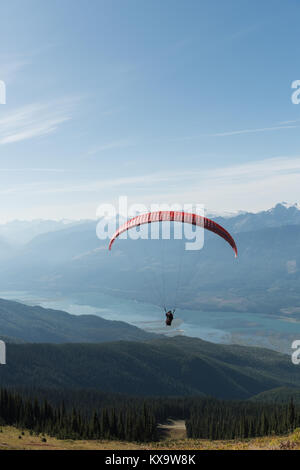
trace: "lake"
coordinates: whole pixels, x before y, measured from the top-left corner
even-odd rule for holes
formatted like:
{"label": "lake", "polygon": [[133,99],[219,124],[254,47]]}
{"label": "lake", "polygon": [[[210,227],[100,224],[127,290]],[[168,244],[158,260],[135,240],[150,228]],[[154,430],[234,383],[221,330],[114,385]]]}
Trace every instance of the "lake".
{"label": "lake", "polygon": [[266,347],[280,351],[290,353],[292,340],[300,339],[299,323],[291,319],[256,313],[220,312],[206,312],[191,310],[176,310],[174,324],[172,329],[165,327],[164,322],[165,318],[164,313],[160,307],[150,304],[128,299],[124,299],[103,293],[79,293],[66,297],[62,296],[52,297],[48,294],[44,296],[22,291],[6,291],[0,293],[0,297],[10,300],[16,300],[29,305],[39,305],[43,307],[66,311],[73,315],[92,314],[110,320],[124,321],[149,331],[171,335],[183,335],[200,338],[212,342],[229,344],[231,343]]}

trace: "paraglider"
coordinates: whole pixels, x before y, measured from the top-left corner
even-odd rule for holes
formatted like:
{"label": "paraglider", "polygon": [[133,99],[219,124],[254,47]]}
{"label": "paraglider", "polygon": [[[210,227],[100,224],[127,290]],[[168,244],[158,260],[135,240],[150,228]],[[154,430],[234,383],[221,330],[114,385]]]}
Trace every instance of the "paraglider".
{"label": "paraglider", "polygon": [[174,318],[175,309],[167,311],[166,310],[165,308],[166,318],[166,326],[171,326],[172,324],[172,322]]}
{"label": "paraglider", "polygon": [[112,237],[109,244],[109,250],[111,250],[114,241],[123,233],[133,228],[146,224],[157,222],[169,221],[187,223],[198,226],[215,233],[224,239],[228,243],[229,243],[234,251],[236,258],[237,256],[237,248],[234,240],[230,234],[220,225],[210,219],[201,216],[197,214],[175,211],[157,211],[139,215],[126,222],[120,227],[116,231]]}
{"label": "paraglider", "polygon": [[[158,211],[154,212],[151,212],[139,215],[129,220],[116,230],[111,239],[109,245],[109,250],[111,250],[113,244],[121,234],[133,228],[135,228],[145,224],[150,224],[156,222],[179,222],[186,223],[203,228],[218,235],[224,239],[232,248],[236,258],[238,253],[236,244],[232,236],[220,225],[210,219],[197,214],[177,211]],[[171,327],[174,317],[175,309],[169,311],[164,307],[166,318],[166,325]]]}

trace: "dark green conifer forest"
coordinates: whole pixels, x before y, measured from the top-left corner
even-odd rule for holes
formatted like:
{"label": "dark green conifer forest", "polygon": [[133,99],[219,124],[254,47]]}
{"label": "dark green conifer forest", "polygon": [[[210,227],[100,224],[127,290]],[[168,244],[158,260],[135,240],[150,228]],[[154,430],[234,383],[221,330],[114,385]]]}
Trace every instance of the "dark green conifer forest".
{"label": "dark green conifer forest", "polygon": [[75,406],[71,406],[71,401],[66,404],[64,400],[60,401],[53,391],[49,391],[49,398],[45,398],[48,393],[36,391],[34,396],[33,391],[22,393],[7,389],[0,389],[0,426],[12,425],[22,429],[26,429],[38,434],[45,434],[62,439],[112,439],[143,442],[156,441],[159,437],[159,423],[164,423],[169,417],[186,420],[187,437],[191,438],[210,439],[214,440],[223,439],[239,439],[270,435],[281,435],[293,431],[296,427],[300,427],[300,407],[294,404],[293,399],[287,404],[272,404],[241,401],[223,401],[212,398],[195,397],[145,398],[111,395],[100,395],[96,401],[90,399],[98,396],[90,392],[83,393],[83,402],[77,401]]}

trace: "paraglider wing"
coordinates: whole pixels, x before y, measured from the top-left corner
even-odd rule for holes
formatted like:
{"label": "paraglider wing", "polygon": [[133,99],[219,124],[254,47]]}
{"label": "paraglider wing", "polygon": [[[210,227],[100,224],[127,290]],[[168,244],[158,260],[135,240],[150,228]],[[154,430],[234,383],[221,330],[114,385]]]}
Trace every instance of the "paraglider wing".
{"label": "paraglider wing", "polygon": [[150,224],[150,223],[167,221],[187,223],[204,228],[218,235],[228,242],[234,251],[236,258],[237,256],[237,249],[235,241],[229,233],[220,225],[210,219],[196,214],[176,211],[158,211],[139,215],[131,219],[125,223],[115,232],[110,241],[109,246],[109,250],[111,250],[113,243],[119,236],[121,234],[135,227],[145,224]]}

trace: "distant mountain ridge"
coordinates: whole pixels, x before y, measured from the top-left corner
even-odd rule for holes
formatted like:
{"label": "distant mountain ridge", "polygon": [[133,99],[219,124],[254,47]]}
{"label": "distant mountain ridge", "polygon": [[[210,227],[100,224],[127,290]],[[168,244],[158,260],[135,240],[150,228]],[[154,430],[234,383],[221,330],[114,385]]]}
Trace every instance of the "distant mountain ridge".
{"label": "distant mountain ridge", "polygon": [[11,301],[0,299],[0,338],[5,341],[18,343],[19,342],[57,343],[74,342],[102,342],[123,340],[138,341],[148,340],[157,336],[123,322],[106,320],[97,316],[89,315],[81,315],[77,316],[58,310],[47,309],[37,306],[31,307],[18,302]]}
{"label": "distant mountain ridge", "polygon": [[256,213],[251,213],[247,212],[234,215],[230,217],[224,217],[220,216],[214,218],[218,223],[226,225],[228,230],[234,233],[245,232],[267,228],[278,227],[286,225],[300,225],[300,207],[297,203],[291,204],[284,202],[276,204],[274,208]]}
{"label": "distant mountain ridge", "polygon": [[[257,212],[249,212],[245,211],[213,213],[208,212],[206,216],[218,221],[224,221],[225,225],[228,224],[233,227],[234,231],[250,231],[255,229],[260,221],[260,227],[267,227],[300,224],[300,205],[297,203],[280,202],[268,210]],[[34,219],[30,221],[24,220],[14,220],[6,223],[0,224],[0,236],[9,244],[25,244],[29,242],[40,235],[62,230],[66,230],[84,224],[96,226],[97,221],[93,220],[70,220],[66,219],[58,220]],[[123,217],[119,220],[123,221]]]}
{"label": "distant mountain ridge", "polygon": [[65,228],[69,228],[86,222],[83,220],[72,220],[64,219],[60,220],[34,219],[30,221],[24,220],[13,220],[6,223],[0,224],[0,235],[5,241],[11,245],[22,245],[27,243],[35,237],[44,233],[54,232],[58,230],[62,230]]}

